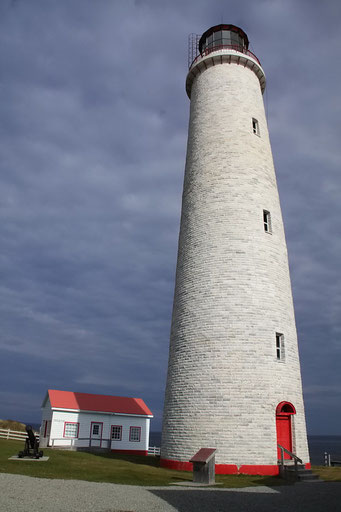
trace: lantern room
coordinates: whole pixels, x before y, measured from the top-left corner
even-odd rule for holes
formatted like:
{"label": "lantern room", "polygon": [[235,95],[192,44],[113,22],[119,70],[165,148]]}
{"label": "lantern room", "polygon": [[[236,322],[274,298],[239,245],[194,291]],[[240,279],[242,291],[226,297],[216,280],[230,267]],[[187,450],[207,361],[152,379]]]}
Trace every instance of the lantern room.
{"label": "lantern room", "polygon": [[245,32],[240,28],[233,25],[228,25],[222,24],[210,28],[202,35],[199,41],[199,52],[201,53],[208,51],[208,52],[224,48],[228,48],[243,52],[248,49],[249,41]]}

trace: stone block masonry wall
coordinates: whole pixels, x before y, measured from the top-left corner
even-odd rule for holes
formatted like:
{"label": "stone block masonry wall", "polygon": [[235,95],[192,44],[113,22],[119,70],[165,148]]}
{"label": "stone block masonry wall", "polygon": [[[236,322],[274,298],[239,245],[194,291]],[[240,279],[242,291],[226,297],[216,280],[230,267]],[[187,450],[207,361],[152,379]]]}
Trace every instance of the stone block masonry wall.
{"label": "stone block masonry wall", "polygon": [[[251,69],[232,62],[215,65],[198,73],[192,84],[189,130],[177,267],[163,427],[161,458],[187,462],[201,446],[216,448],[216,464],[257,465],[277,465],[276,406],[283,401],[291,402],[296,408],[293,424],[294,450],[305,462],[309,462],[295,322],[285,237],[273,162],[259,79]],[[275,332],[284,334],[285,360],[277,361]],[[272,234],[265,233],[263,223],[263,209],[271,213]],[[252,118],[259,122],[259,136],[253,133]]]}

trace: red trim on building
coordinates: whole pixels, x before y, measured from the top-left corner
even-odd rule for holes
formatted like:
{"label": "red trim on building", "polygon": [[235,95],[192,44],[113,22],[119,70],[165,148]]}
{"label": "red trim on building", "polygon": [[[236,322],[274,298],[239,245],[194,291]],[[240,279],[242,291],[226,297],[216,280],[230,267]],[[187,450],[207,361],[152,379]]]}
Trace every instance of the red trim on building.
{"label": "red trim on building", "polygon": [[[121,441],[122,439],[122,429],[123,431],[122,425],[111,425],[111,432],[110,430],[111,436],[111,441]],[[115,438],[112,437],[112,432],[114,427],[116,427],[120,428],[120,437],[119,439]]]}
{"label": "red trim on building", "polygon": [[218,474],[223,474],[231,475],[238,474],[238,469],[237,465],[231,464],[216,464],[215,467],[215,473]]}
{"label": "red trim on building", "polygon": [[[129,435],[129,441],[132,442],[140,442],[141,440],[141,429],[142,431],[141,427],[137,426],[130,426]],[[131,432],[133,428],[139,430],[139,438],[138,440],[134,439],[131,439]]]}
{"label": "red trim on building", "polygon": [[160,459],[160,467],[182,471],[192,471],[193,469],[193,464],[189,462],[185,462],[177,461],[166,459]]}
{"label": "red trim on building", "polygon": [[[79,426],[80,426],[79,422],[77,422],[65,421],[64,424],[63,437],[67,439],[74,439],[78,438],[79,434]],[[69,437],[65,436],[65,435],[66,424],[77,424],[77,434],[78,435]]]}
{"label": "red trim on building", "polygon": [[[193,464],[189,462],[171,460],[169,459],[160,459],[160,466],[168,469],[172,469],[180,471],[193,471]],[[237,465],[229,464],[215,464],[215,474],[238,474],[238,469]]]}
{"label": "red trim on building", "polygon": [[275,476],[279,474],[279,466],[277,465],[242,465],[239,469],[239,474],[254,475],[260,475]]}
{"label": "red trim on building", "polygon": [[111,449],[112,452],[117,453],[128,454],[135,455],[148,456],[148,451],[146,450],[125,450],[115,449]]}
{"label": "red trim on building", "polygon": [[279,403],[276,408],[276,415],[289,415],[296,414],[296,412],[295,407],[291,403],[284,401],[283,401]]}
{"label": "red trim on building", "polygon": [[[233,464],[215,464],[215,475],[232,475],[243,474],[252,475],[275,476],[279,474],[279,465],[241,465],[238,470],[238,466]],[[182,471],[192,471],[193,467],[192,463],[167,459],[160,459],[160,467]],[[308,463],[304,466],[308,469],[312,466]]]}

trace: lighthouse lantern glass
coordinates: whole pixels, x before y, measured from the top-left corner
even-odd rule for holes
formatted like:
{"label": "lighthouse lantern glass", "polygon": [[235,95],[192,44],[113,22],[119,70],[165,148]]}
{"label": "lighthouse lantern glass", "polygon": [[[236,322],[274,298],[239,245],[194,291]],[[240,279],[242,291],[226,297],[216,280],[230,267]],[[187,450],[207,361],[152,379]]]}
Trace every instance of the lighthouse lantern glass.
{"label": "lighthouse lantern glass", "polygon": [[245,47],[245,43],[241,35],[234,31],[230,30],[218,30],[209,35],[205,40],[202,47],[204,51],[210,49],[217,47],[233,47],[242,51]]}

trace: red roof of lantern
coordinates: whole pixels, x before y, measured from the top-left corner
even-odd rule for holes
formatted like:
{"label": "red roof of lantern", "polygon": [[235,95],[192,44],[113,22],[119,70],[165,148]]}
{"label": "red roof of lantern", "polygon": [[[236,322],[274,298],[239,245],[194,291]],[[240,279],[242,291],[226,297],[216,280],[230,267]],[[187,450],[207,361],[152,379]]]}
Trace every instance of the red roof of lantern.
{"label": "red roof of lantern", "polygon": [[54,390],[48,390],[51,406],[52,408],[67,409],[73,409],[79,411],[90,411],[116,413],[148,416],[152,416],[152,413],[141,398],[126,397],[102,395]]}

